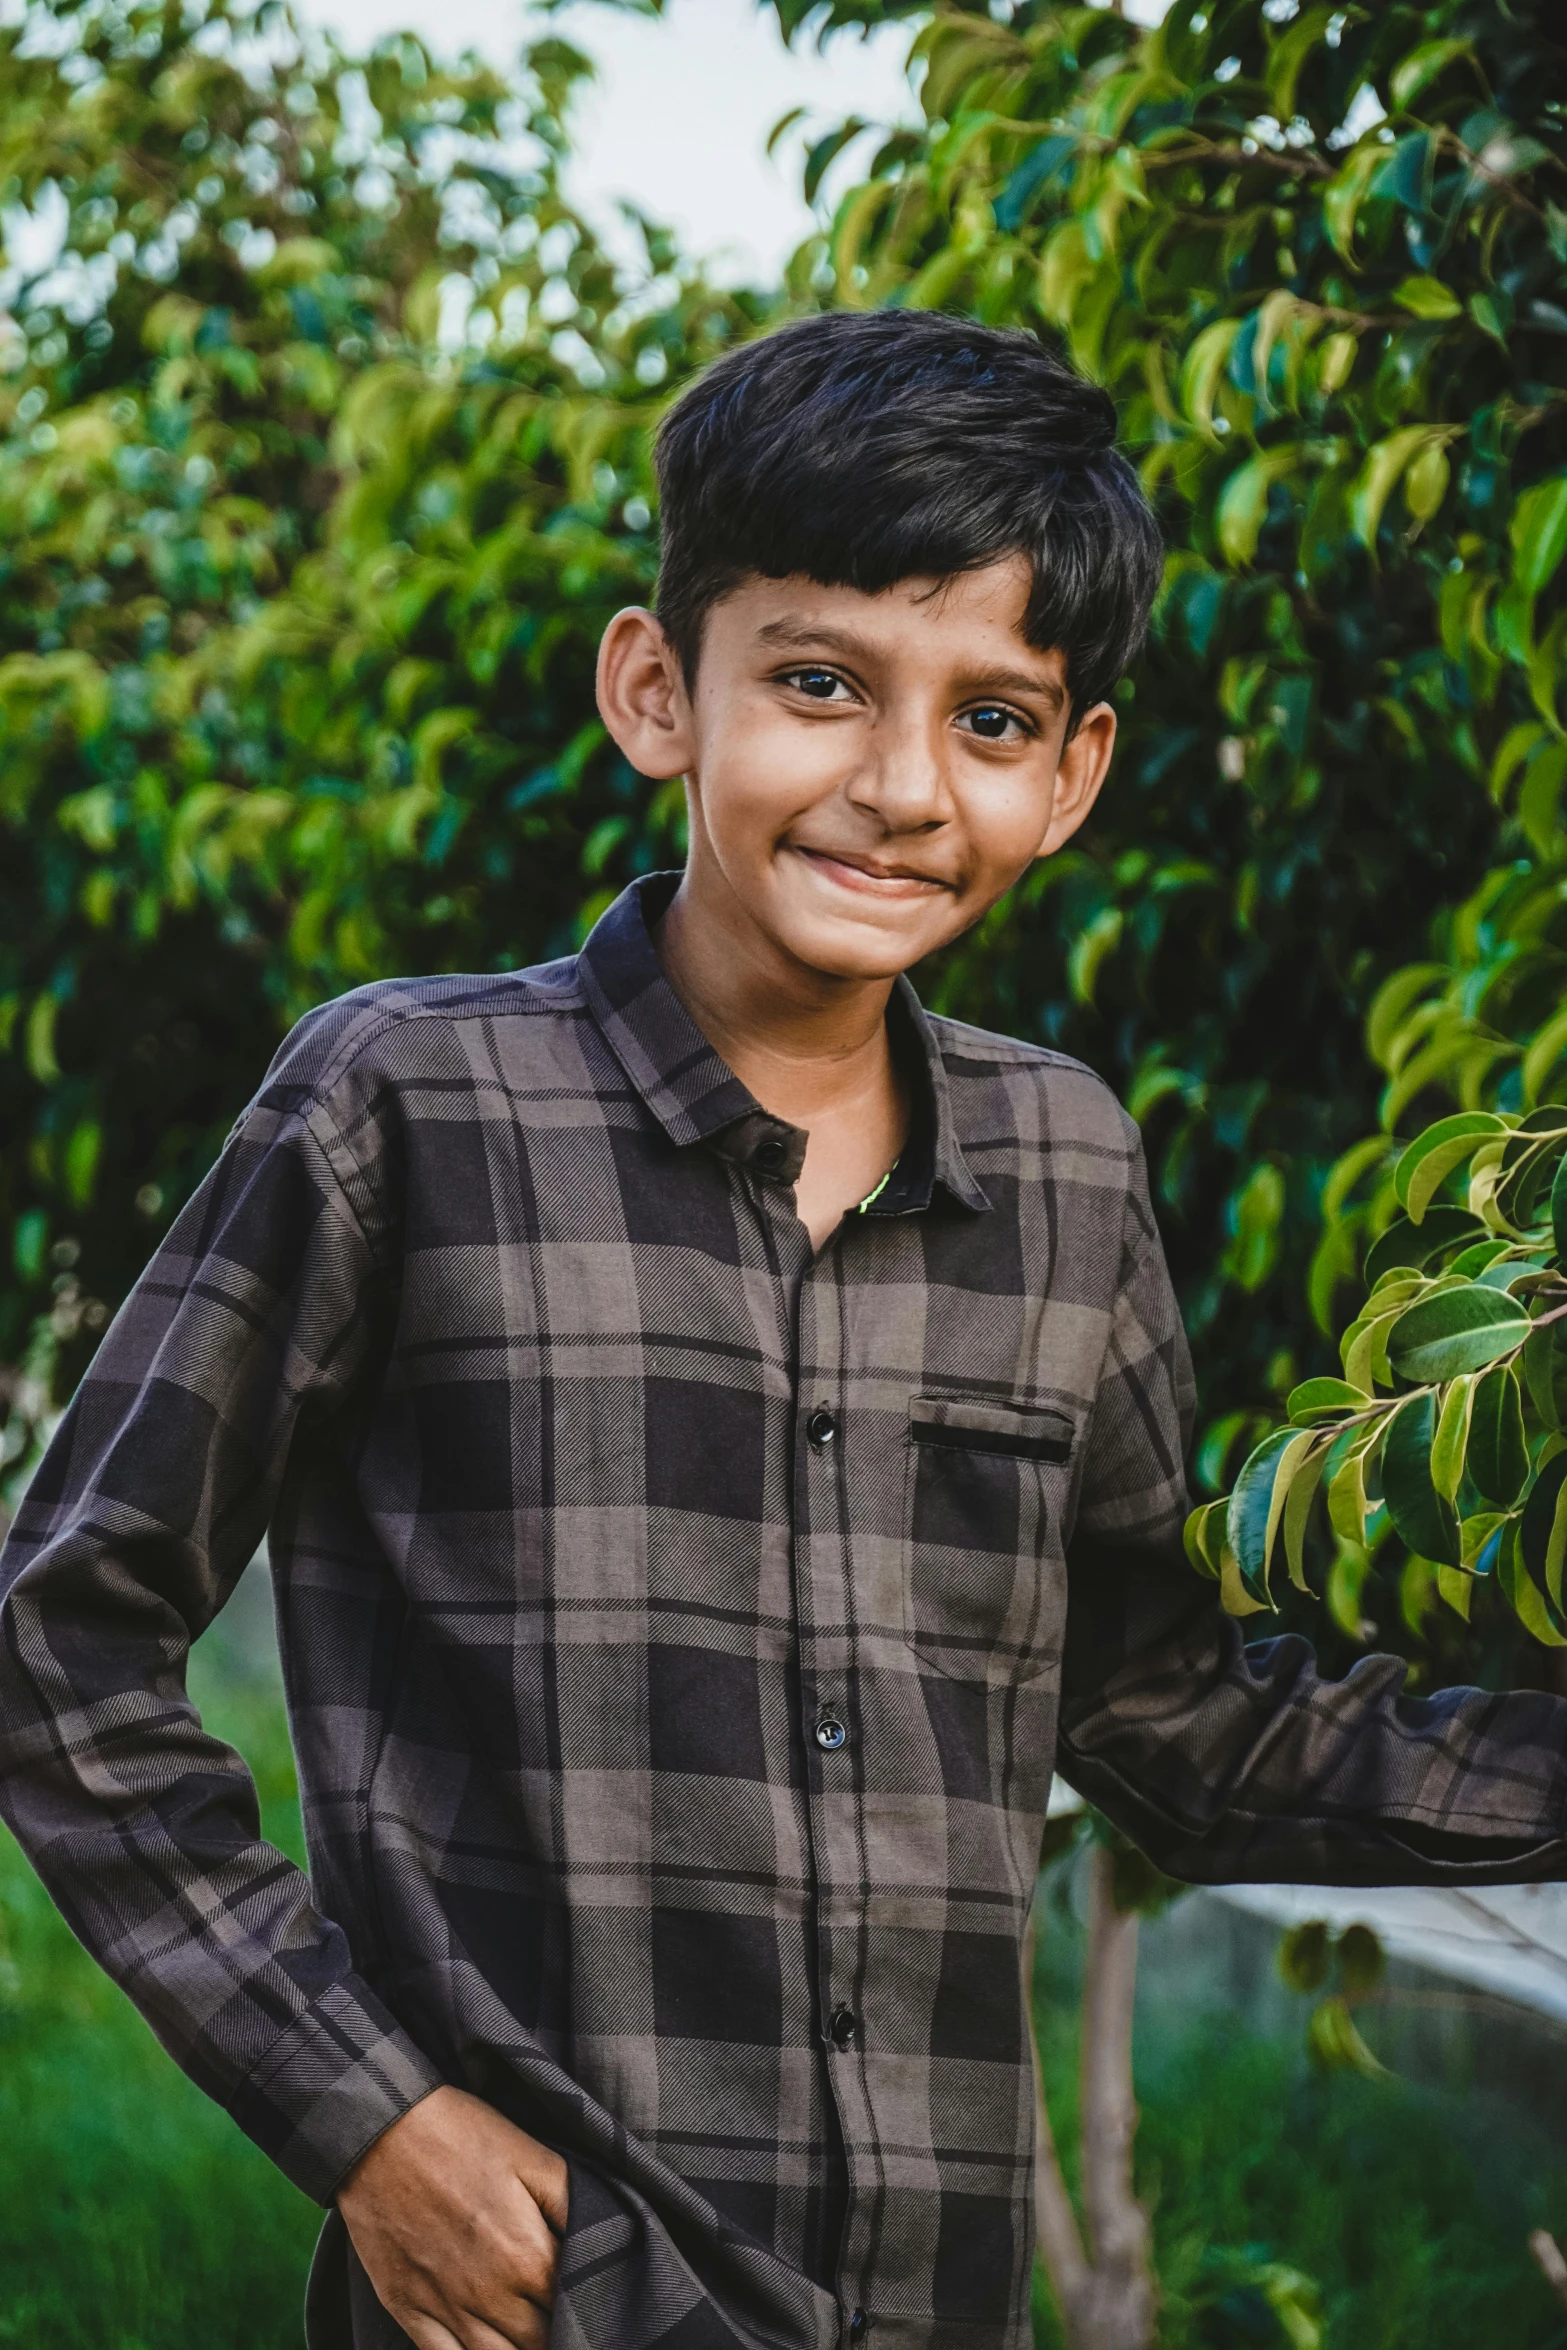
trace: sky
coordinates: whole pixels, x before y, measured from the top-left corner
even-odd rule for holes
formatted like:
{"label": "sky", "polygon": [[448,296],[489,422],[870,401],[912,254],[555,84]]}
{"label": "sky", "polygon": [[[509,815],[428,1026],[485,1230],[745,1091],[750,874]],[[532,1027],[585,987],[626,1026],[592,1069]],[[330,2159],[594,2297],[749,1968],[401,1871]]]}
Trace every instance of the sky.
{"label": "sky", "polygon": [[[750,0],[667,0],[663,17],[652,19],[581,0],[542,20],[518,0],[300,0],[300,13],[334,29],[356,48],[389,32],[411,28],[442,56],[471,45],[499,67],[510,66],[523,39],[553,26],[596,60],[600,79],[578,116],[578,149],[566,190],[615,251],[615,199],[625,195],[677,231],[688,253],[717,262],[712,274],[723,282],[768,282],[813,226],[799,187],[806,140],[854,113],[878,124],[920,119],[904,68],[913,28],[887,27],[865,39],[850,31],[834,37],[823,56],[807,38],[786,49],[771,13]],[[771,126],[796,105],[811,112],[771,160],[764,151]],[[872,152],[870,139],[847,152],[826,185],[851,184],[855,166]],[[1169,0],[1127,0],[1127,14],[1157,22]]]}

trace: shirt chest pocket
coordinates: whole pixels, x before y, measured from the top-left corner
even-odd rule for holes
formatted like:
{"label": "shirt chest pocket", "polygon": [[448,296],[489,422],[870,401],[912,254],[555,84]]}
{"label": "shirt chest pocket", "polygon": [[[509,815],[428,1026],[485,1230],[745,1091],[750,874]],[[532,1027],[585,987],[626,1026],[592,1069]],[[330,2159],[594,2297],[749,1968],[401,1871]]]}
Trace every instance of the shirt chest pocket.
{"label": "shirt chest pocket", "polygon": [[1047,1668],[1059,1654],[1065,1583],[1061,1531],[1075,1428],[1069,1416],[1049,1410],[920,1394],[909,1405],[906,1482],[905,1631],[910,1647],[925,1662],[953,1678],[1003,1684],[1030,1679]]}

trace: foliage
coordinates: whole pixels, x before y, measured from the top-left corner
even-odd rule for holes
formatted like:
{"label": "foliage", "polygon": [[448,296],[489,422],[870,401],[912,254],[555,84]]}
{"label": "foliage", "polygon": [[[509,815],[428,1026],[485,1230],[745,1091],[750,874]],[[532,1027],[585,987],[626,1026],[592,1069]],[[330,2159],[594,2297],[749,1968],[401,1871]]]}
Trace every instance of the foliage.
{"label": "foliage", "polygon": [[[1289,1398],[1289,1426],[1270,1434],[1250,1455],[1227,1502],[1206,1505],[1188,1523],[1188,1547],[1195,1563],[1225,1580],[1227,1604],[1242,1614],[1267,1603],[1272,1562],[1281,1547],[1291,1580],[1305,1588],[1320,1493],[1326,1511],[1331,1576],[1357,1596],[1374,1548],[1391,1533],[1406,1549],[1405,1582],[1429,1587],[1467,1618],[1473,1580],[1493,1573],[1524,1628],[1550,1646],[1567,1646],[1563,1575],[1567,1537],[1567,1109],[1546,1103],[1525,1114],[1462,1110],[1427,1127],[1399,1156],[1392,1183],[1402,1213],[1376,1239],[1365,1261],[1370,1294],[1342,1339],[1344,1377],[1304,1381]],[[1445,1196],[1461,1180],[1463,1203]]]}
{"label": "foliage", "polygon": [[1291,1928],[1281,1938],[1278,1953],[1279,1974],[1290,1990],[1320,1995],[1307,2023],[1307,2048],[1314,2062],[1324,2070],[1349,2069],[1371,2078],[1381,2077],[1385,2069],[1367,2046],[1354,2022],[1352,2008],[1377,1993],[1385,1973],[1385,1957],[1379,1937],[1371,1927],[1355,1921],[1335,1935],[1325,1921],[1311,1920]]}
{"label": "foliage", "polygon": [[649,861],[661,837],[594,723],[591,662],[602,621],[653,575],[646,431],[655,394],[756,315],[694,281],[651,227],[641,279],[619,278],[559,194],[556,169],[580,58],[556,40],[534,43],[512,87],[488,70],[443,71],[408,37],[355,64],[274,8],[220,0],[203,16],[138,0],[38,3],[0,34],[0,190],[10,266],[0,290],[0,1105],[0,1363],[12,1362],[10,1456],[23,1458],[38,1416],[69,1383],[159,1231],[201,1174],[291,1016],[323,996],[388,970],[522,962],[568,945],[605,862]]}
{"label": "foliage", "polygon": [[[1304,2050],[1304,2012],[1288,2012],[1269,2034],[1250,2028],[1236,1982],[1205,1922],[1201,1972],[1179,1925],[1175,1953],[1160,1952],[1158,1921],[1144,1929],[1144,1985],[1137,2018],[1138,2188],[1151,2208],[1163,2300],[1159,2339],[1165,2350],[1236,2350],[1253,2343],[1279,2350],[1292,2339],[1268,2293],[1320,2327],[1325,2350],[1563,2350],[1567,2333],[1525,2246],[1529,2228],[1554,2223],[1566,2183],[1555,2148],[1519,2110],[1394,2074],[1371,2080],[1348,2068],[1323,2071]],[[1075,2045],[1085,1934],[1056,1877],[1039,1938],[1036,2008],[1053,2115],[1070,2170],[1077,2138]],[[1040,2350],[1060,2350],[1060,2323],[1041,2285],[1034,2306]]]}
{"label": "foliage", "polygon": [[[1319,1358],[1299,1286],[1331,1169],[1378,1115],[1360,1027],[1381,983],[1425,949],[1431,917],[1470,887],[1500,835],[1506,853],[1553,820],[1562,746],[1551,681],[1559,663],[1567,313],[1558,305],[1567,229],[1562,110],[1567,60],[1556,12],[1531,0],[1347,9],[1277,0],[1180,0],[1153,32],[1108,11],[1023,0],[1006,14],[944,0],[917,38],[926,128],[889,138],[838,206],[823,250],[839,302],[934,304],[1055,336],[1118,396],[1125,433],[1164,512],[1171,552],[1153,646],[1123,715],[1116,774],[1090,841],[1034,875],[945,974],[948,1004],[1075,1048],[1112,1075],[1145,1127],[1211,1419],[1198,1467],[1214,1489],[1270,1386],[1281,1396]],[[1343,1245],[1318,1266],[1321,1289],[1353,1267]],[[1435,1025],[1470,1016],[1457,975]],[[827,7],[812,23],[856,23],[859,7]]]}
{"label": "foliage", "polygon": [[[0,40],[6,239],[20,253],[58,213],[61,256],[12,268],[0,414],[0,826],[0,1214],[12,1258],[0,1306],[17,1448],[84,1354],[295,1010],[393,968],[501,967],[567,946],[614,886],[679,850],[679,807],[614,759],[593,716],[590,660],[602,618],[653,574],[648,429],[671,386],[767,308],[710,294],[651,228],[642,282],[620,280],[560,197],[556,171],[578,59],[558,41],[535,45],[516,80],[441,70],[408,38],[355,65],[268,9],[222,0],[202,23],[137,0],[42,1]],[[1086,1053],[1142,1119],[1203,1381],[1209,1490],[1323,1358],[1337,1290],[1395,1210],[1361,1021],[1392,1079],[1379,1109],[1391,1129],[1445,1088],[1511,1118],[1552,1097],[1561,952],[1557,798],[1567,756],[1552,685],[1563,647],[1563,46],[1546,9],[1452,0],[1358,12],[1264,0],[1180,1],[1151,33],[1109,11],[1022,0],[1006,18],[946,0],[916,36],[926,128],[889,137],[790,276],[789,302],[930,302],[1055,335],[1115,392],[1172,545],[1148,664],[1123,701],[1119,775],[1090,841],[1039,871],[925,982],[938,1003]],[[1328,1576],[1337,1622],[1359,1628],[1355,1548]],[[1429,952],[1429,925],[1492,856],[1502,861]],[[1298,1273],[1325,1208],[1308,1320]],[[901,12],[846,4],[816,25]]]}

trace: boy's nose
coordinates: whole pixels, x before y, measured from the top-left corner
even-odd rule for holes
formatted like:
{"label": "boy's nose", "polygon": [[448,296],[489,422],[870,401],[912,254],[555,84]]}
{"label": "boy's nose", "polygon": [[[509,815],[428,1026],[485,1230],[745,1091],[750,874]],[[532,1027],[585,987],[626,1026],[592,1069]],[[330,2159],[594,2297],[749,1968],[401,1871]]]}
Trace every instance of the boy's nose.
{"label": "boy's nose", "polygon": [[942,821],[949,812],[949,790],[945,764],[927,728],[910,726],[895,730],[878,728],[871,758],[850,795],[873,810],[889,832],[909,832]]}

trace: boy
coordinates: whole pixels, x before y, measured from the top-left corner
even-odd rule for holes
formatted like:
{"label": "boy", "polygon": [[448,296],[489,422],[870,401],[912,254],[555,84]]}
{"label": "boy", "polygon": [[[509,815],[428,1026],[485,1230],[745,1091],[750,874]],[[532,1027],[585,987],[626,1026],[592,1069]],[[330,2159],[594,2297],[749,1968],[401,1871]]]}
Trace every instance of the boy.
{"label": "boy", "polygon": [[[660,446],[665,542],[658,614],[623,612],[605,635],[599,693],[609,731],[644,775],[686,777],[692,833],[686,872],[634,885],[575,957],[529,973],[374,985],[304,1021],[105,1341],[21,1509],[5,1567],[0,1725],[9,1817],[72,1922],[184,2065],[330,2214],[311,2283],[315,2349],[717,2350],[722,2345],[1018,2350],[1028,2341],[1031,2095],[1018,1960],[1054,1765],[1178,1876],[1472,1882],[1561,1874],[1564,1707],[1540,1695],[1404,1698],[1390,1659],[1325,1684],[1296,1638],[1246,1650],[1180,1551],[1188,1366],[1130,1122],[1087,1070],[1048,1052],[925,1017],[901,973],[970,925],[1089,814],[1115,735],[1108,693],[1139,641],[1159,567],[1155,530],[1113,442],[1111,403],[1023,338],[902,312],[810,320],[728,356],[672,410]],[[184,1658],[267,1530],[313,1876],[263,1845],[243,1765],[204,1735],[183,1694]]]}

